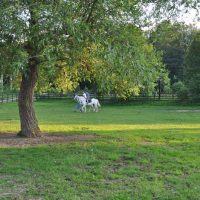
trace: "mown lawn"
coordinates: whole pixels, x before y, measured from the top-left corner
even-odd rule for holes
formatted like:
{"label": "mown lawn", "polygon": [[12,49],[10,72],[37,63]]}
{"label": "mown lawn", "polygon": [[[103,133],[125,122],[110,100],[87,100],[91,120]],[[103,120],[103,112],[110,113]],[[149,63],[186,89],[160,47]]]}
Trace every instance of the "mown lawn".
{"label": "mown lawn", "polygon": [[[0,199],[56,199],[77,200],[81,199],[86,200],[106,200],[159,199],[163,200],[168,199],[183,199],[200,200],[200,106],[191,106],[151,104],[103,105],[99,113],[78,113],[74,112],[75,103],[68,101],[58,101],[54,100],[36,102],[36,108],[42,131],[47,132],[73,134],[93,134],[100,136],[96,140],[50,145],[40,145],[35,147],[23,148],[0,148]],[[17,106],[16,102],[7,104],[0,104],[0,132],[17,132],[19,129],[19,120]]]}

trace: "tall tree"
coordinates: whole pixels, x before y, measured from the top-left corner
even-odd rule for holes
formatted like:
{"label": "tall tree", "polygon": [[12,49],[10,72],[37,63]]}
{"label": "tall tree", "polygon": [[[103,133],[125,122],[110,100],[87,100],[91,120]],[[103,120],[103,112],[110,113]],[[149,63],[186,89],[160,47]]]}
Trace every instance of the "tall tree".
{"label": "tall tree", "polygon": [[[67,60],[72,67],[81,51],[90,44],[94,42],[100,45],[105,52],[109,52],[109,57],[105,58],[112,64],[118,60],[119,67],[125,62],[119,52],[129,48],[129,43],[124,43],[123,40],[117,42],[117,46],[113,43],[118,39],[118,32],[123,26],[123,24],[131,23],[136,24],[141,16],[141,9],[143,4],[155,2],[150,0],[133,0],[127,1],[105,0],[82,0],[78,1],[70,0],[43,0],[39,1],[35,0],[2,0],[0,7],[0,41],[1,45],[0,49],[1,71],[9,67],[12,71],[21,72],[21,82],[19,100],[19,108],[21,127],[21,135],[29,137],[36,137],[41,136],[33,105],[33,101],[34,89],[38,79],[38,71],[46,62],[50,70],[56,67],[55,63],[59,60]],[[155,3],[157,6],[174,5],[174,1],[169,1],[163,0]],[[188,4],[198,3],[198,0],[192,1],[178,1],[179,4]],[[140,70],[141,76],[146,76],[142,69],[146,70],[144,61]],[[131,55],[125,59],[130,60]],[[116,72],[119,74],[123,69]],[[141,61],[137,60],[138,64]]]}
{"label": "tall tree", "polygon": [[[106,94],[114,94],[121,98],[125,99],[131,95],[138,95],[141,90],[151,93],[154,89],[157,79],[165,74],[164,66],[161,61],[161,57],[159,53],[157,53],[153,47],[144,36],[141,30],[133,25],[129,24],[125,25],[118,25],[120,28],[116,26],[117,32],[111,31],[107,37],[113,42],[108,45],[108,44],[93,43],[83,49],[77,57],[75,64],[69,67],[67,61],[58,62],[57,64],[58,68],[54,69],[54,73],[49,73],[49,76],[45,76],[48,72],[48,67],[44,68],[44,72],[40,75],[42,76],[39,80],[39,89],[48,88],[48,83],[51,83],[51,86],[65,90],[69,90],[77,87],[81,83],[91,83],[97,93]],[[45,83],[45,86],[42,84]]]}
{"label": "tall tree", "polygon": [[166,67],[166,68],[169,72],[169,76],[171,80],[171,83],[173,83],[183,79],[184,60],[187,48],[188,48],[191,42],[193,33],[194,31],[193,27],[185,25],[186,24],[180,23],[172,23],[171,21],[167,20],[160,23],[156,28],[154,32],[153,30],[150,36],[150,40],[156,48],[158,50],[159,50],[163,52],[163,61]]}
{"label": "tall tree", "polygon": [[189,48],[186,56],[185,69],[185,83],[189,90],[189,92],[193,99],[198,100],[199,102],[200,98],[200,55],[200,31],[198,31],[194,37],[192,42]]}

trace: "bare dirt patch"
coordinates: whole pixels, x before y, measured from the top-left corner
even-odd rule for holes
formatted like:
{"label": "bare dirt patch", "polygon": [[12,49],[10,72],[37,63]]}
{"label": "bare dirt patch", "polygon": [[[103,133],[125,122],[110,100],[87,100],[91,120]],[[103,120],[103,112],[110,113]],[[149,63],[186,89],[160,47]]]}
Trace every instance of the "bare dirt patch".
{"label": "bare dirt patch", "polygon": [[93,135],[68,135],[60,133],[55,133],[43,134],[42,137],[36,138],[28,138],[17,136],[16,134],[12,133],[0,133],[0,147],[26,147],[44,144],[59,144],[71,142],[82,141],[93,140],[97,138],[97,136]]}

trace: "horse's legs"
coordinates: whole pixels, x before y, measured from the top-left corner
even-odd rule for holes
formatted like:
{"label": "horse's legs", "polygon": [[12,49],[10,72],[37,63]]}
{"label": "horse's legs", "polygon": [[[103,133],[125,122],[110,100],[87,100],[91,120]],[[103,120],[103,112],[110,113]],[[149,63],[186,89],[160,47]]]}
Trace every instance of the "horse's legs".
{"label": "horse's legs", "polygon": [[98,106],[96,104],[96,112],[98,112]]}
{"label": "horse's legs", "polygon": [[94,104],[92,104],[92,108],[93,112],[95,112],[95,108]]}
{"label": "horse's legs", "polygon": [[90,105],[90,107],[89,111],[91,111],[91,108],[93,111],[93,105]]}
{"label": "horse's legs", "polygon": [[83,108],[84,108],[84,112],[86,112],[86,105],[84,105]]}
{"label": "horse's legs", "polygon": [[93,104],[93,111],[96,112],[96,108],[97,108],[96,104]]}

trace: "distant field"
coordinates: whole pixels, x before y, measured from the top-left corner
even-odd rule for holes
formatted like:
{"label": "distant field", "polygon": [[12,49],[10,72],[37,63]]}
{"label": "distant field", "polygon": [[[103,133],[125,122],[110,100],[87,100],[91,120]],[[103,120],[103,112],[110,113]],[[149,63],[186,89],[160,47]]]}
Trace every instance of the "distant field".
{"label": "distant field", "polygon": [[[185,199],[200,200],[200,106],[186,106],[155,103],[153,104],[146,104],[133,103],[126,105],[103,105],[99,113],[80,113],[74,112],[75,103],[71,101],[59,100],[37,101],[35,105],[41,129],[44,133],[63,133],[69,135],[94,135],[101,136],[94,140],[51,145],[40,145],[35,147],[23,148],[4,148],[0,147],[0,199],[68,199],[66,200],[93,199],[98,200],[103,199],[107,200],[158,199]],[[19,132],[19,120],[17,107],[17,103],[9,103],[7,104],[0,104],[0,133]]]}

